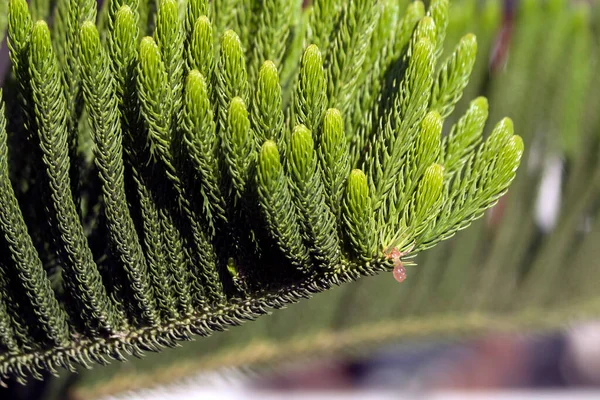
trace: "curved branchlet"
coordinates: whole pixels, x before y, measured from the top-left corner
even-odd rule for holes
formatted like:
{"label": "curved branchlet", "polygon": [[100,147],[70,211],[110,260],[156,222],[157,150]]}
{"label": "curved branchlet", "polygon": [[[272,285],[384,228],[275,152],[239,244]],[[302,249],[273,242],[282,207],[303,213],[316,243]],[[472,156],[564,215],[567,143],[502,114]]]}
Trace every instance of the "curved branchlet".
{"label": "curved branchlet", "polygon": [[69,291],[77,300],[84,313],[85,319],[89,329],[95,331],[99,329],[111,332],[121,327],[121,322],[118,314],[109,298],[86,238],[73,198],[69,173],[71,162],[69,158],[68,139],[68,113],[65,95],[62,89],[59,67],[52,48],[49,30],[45,22],[37,22],[33,30],[31,44],[30,67],[32,78],[32,88],[38,131],[39,143],[43,154],[47,183],[52,200],[49,204],[48,213],[59,235],[59,246],[65,269],[64,277]]}
{"label": "curved branchlet", "polygon": [[328,204],[340,224],[341,219],[341,212],[343,195],[346,182],[351,169],[348,151],[348,146],[344,129],[344,122],[340,111],[336,109],[329,109],[325,114],[323,122],[319,145],[317,151],[323,176],[323,180],[328,200]]}
{"label": "curved branchlet", "polygon": [[444,188],[444,168],[438,164],[433,164],[427,168],[411,198],[402,211],[403,214],[400,228],[405,231],[405,236],[404,241],[399,244],[390,246],[402,248],[406,245],[407,238],[419,238],[428,228],[432,226],[440,211],[443,204]]}
{"label": "curved branchlet", "polygon": [[434,226],[426,230],[417,244],[417,250],[423,250],[431,247],[440,241],[450,237],[459,230],[466,228],[473,220],[480,217],[484,210],[492,206],[506,191],[510,183],[514,178],[524,150],[522,138],[513,134],[513,125],[511,119],[505,118],[497,124],[489,138],[479,146],[476,154],[472,154],[460,170],[456,172],[447,188],[446,202]]}
{"label": "curved branchlet", "polygon": [[115,90],[117,97],[123,134],[124,148],[128,163],[132,166],[134,175],[139,176],[138,169],[135,165],[139,157],[139,148],[145,146],[146,141],[141,134],[142,126],[137,91],[137,85],[138,45],[137,41],[139,33],[136,21],[136,12],[126,5],[122,5],[115,16],[114,30],[109,32],[108,49],[111,66],[115,79]]}
{"label": "curved branchlet", "polygon": [[88,21],[81,27],[82,69],[82,75],[84,96],[94,137],[96,162],[103,185],[105,211],[112,245],[128,275],[144,321],[151,325],[158,323],[151,285],[147,282],[147,265],[133,221],[129,211],[125,190],[121,124],[115,87],[115,81],[110,68],[110,62],[101,44],[99,35],[94,24]]}
{"label": "curved branchlet", "polygon": [[[3,318],[5,322],[4,333],[4,351],[8,352],[8,356],[15,356],[20,353],[34,351],[42,345],[51,345],[53,340],[48,340],[48,335],[44,334],[41,338],[36,335],[36,330],[44,330],[44,327],[38,323],[39,319],[34,313],[34,318],[30,317],[30,307],[34,305],[29,302],[27,290],[23,290],[20,281],[15,264],[10,255],[10,250],[3,234],[2,228],[0,228],[0,245],[4,255],[3,259],[0,259],[0,286],[2,289],[2,299],[6,314]],[[35,327],[30,326],[33,323]]]}
{"label": "curved branchlet", "polygon": [[[117,17],[117,13],[124,7],[129,8],[133,14],[135,21],[133,27],[135,31],[139,31],[141,21],[139,21],[139,12],[140,0],[120,0],[116,1],[111,1],[108,5],[108,9],[106,17],[105,28],[108,34],[108,43],[109,49],[111,45],[110,42],[110,38],[112,33],[115,29],[115,22]],[[101,29],[99,27],[99,31],[102,33]],[[98,19],[100,20],[100,15]]]}
{"label": "curved branchlet", "polygon": [[308,35],[310,43],[313,43],[322,49],[328,49],[336,18],[339,14],[343,3],[341,0],[315,0],[313,3],[309,20],[309,31]]}
{"label": "curved branchlet", "polygon": [[435,111],[430,111],[421,122],[419,132],[412,148],[408,151],[402,174],[402,182],[397,182],[396,189],[398,194],[397,198],[399,202],[405,201],[406,196],[413,192],[424,173],[427,168],[432,164],[439,161],[439,157],[441,150],[441,140],[443,120],[439,113]]}
{"label": "curved branchlet", "polygon": [[268,140],[262,145],[258,160],[257,175],[257,181],[260,207],[263,214],[268,232],[286,258],[294,265],[301,270],[306,270],[306,266],[309,259],[309,252],[303,242],[297,212],[292,201],[292,195],[286,178],[283,169],[275,142]]}
{"label": "curved branchlet", "polygon": [[[137,41],[139,33],[136,21],[137,12],[127,5],[122,5],[115,14],[115,20],[113,29],[109,31],[108,48],[109,56],[116,81],[116,90],[122,103],[126,101],[125,97],[129,91],[132,91],[132,84],[134,84],[135,68],[137,64]],[[134,111],[129,111],[122,116],[126,118]],[[129,125],[134,122],[130,120]]]}
{"label": "curved branchlet", "polygon": [[254,164],[256,156],[256,147],[254,138],[250,126],[249,116],[244,101],[239,97],[235,97],[230,103],[228,112],[226,129],[222,138],[222,150],[226,166],[231,183],[230,194],[233,198],[234,204],[238,204],[244,197],[246,193],[250,175],[250,168]]}
{"label": "curved branchlet", "polygon": [[[388,199],[388,206],[378,213],[378,226],[382,227],[380,236],[384,243],[384,248],[391,248],[399,246],[396,241],[406,239],[408,230],[414,237],[415,228],[408,225],[407,215],[412,215],[415,211],[416,197],[424,176],[431,165],[440,161],[441,145],[441,137],[443,121],[439,113],[431,110],[421,122],[419,132],[412,147],[407,153],[405,162],[397,179],[395,186]],[[418,228],[421,230],[426,228]]]}
{"label": "curved branchlet", "polygon": [[150,37],[144,37],[141,42],[139,50],[139,61],[137,73],[137,88],[140,99],[141,109],[148,128],[148,138],[147,143],[152,157],[156,160],[170,159],[170,147],[173,140],[172,120],[173,112],[173,94],[170,87],[168,74],[156,42]]}
{"label": "curved branchlet", "polygon": [[198,303],[203,296],[204,292],[198,280],[190,277],[190,265],[195,257],[191,256],[190,251],[185,245],[185,241],[177,227],[172,213],[164,207],[157,209],[156,203],[151,200],[152,196],[148,193],[140,199],[147,204],[142,204],[144,227],[144,231],[147,232],[148,254],[155,257],[154,261],[155,267],[151,275],[158,306],[160,306],[162,314],[165,318],[174,318],[177,314],[177,308],[182,315],[188,315],[192,312],[193,300]]}
{"label": "curved branchlet", "polygon": [[[302,232],[310,251],[318,266],[333,271],[340,263],[341,251],[335,216],[328,205],[326,199],[325,187],[322,180],[317,156],[311,133],[304,125],[297,125],[291,136],[288,163],[288,175],[291,175],[292,191],[296,206],[300,212]],[[328,154],[324,154],[326,158]]]}
{"label": "curved branchlet", "polygon": [[19,95],[17,96],[21,106],[21,110],[24,115],[24,132],[29,132],[35,128],[34,114],[31,96],[30,75],[29,66],[29,50],[31,38],[31,32],[33,28],[33,23],[26,0],[10,0],[8,4],[8,38],[7,42],[12,68],[19,86]]}
{"label": "curved branchlet", "polygon": [[66,87],[65,95],[67,103],[71,152],[74,155],[77,144],[76,130],[81,109],[81,72],[80,57],[81,45],[79,39],[79,29],[82,22],[87,21],[96,22],[97,6],[93,0],[58,0],[55,10],[53,29],[53,36],[55,40],[55,53],[62,70],[65,71],[64,76]]}
{"label": "curved branchlet", "polygon": [[[124,83],[119,81],[118,78],[123,75],[126,69],[133,69],[130,67],[136,64],[133,60],[137,59],[137,42],[139,34],[138,23],[137,21],[139,17],[137,9],[123,3],[115,12],[114,17],[114,21],[109,25],[107,45],[110,58],[113,63],[118,84],[117,89],[121,91]],[[119,2],[111,2],[111,7]],[[135,0],[130,2],[138,6]]]}
{"label": "curved branchlet", "polygon": [[225,200],[221,188],[221,172],[216,158],[220,155],[216,133],[216,126],[209,96],[206,79],[198,70],[192,70],[188,76],[185,89],[183,126],[184,130],[183,143],[184,147],[182,151],[190,160],[194,168],[196,179],[200,184],[202,196],[202,205],[213,234],[215,230],[215,222],[227,223]]}
{"label": "curved branchlet", "polygon": [[357,89],[356,84],[367,53],[367,49],[373,32],[375,7],[373,0],[357,0],[343,4],[337,27],[335,36],[327,53],[326,63],[329,106],[338,108],[345,116],[350,115],[352,99]]}
{"label": "curved branchlet", "polygon": [[36,319],[45,333],[45,339],[50,343],[57,346],[67,345],[69,341],[69,330],[67,314],[58,302],[37,252],[30,237],[9,178],[8,154],[6,124],[4,112],[4,102],[0,98],[0,210],[0,230],[7,243],[11,258],[15,266],[21,289],[14,288],[13,290],[23,290],[30,302],[34,311]]}
{"label": "curved branchlet", "polygon": [[444,119],[450,115],[454,109],[455,105],[462,96],[463,91],[467,84],[473,68],[475,61],[477,49],[477,43],[474,35],[468,34],[462,38],[454,52],[443,65],[438,73],[437,78],[434,84],[431,99],[430,109],[439,112]]}
{"label": "curved branchlet", "polygon": [[[437,27],[434,20],[431,16],[427,15],[419,20],[412,35],[411,36],[405,53],[403,57],[404,59],[404,63],[408,62],[413,55],[419,42],[419,41],[426,40],[435,48],[437,41]],[[433,58],[437,58],[434,51]],[[401,91],[398,95],[402,95]]]}
{"label": "curved branchlet", "polygon": [[387,119],[380,135],[367,155],[366,164],[369,172],[370,185],[372,189],[375,203],[374,208],[378,211],[394,186],[406,154],[411,147],[419,128],[419,123],[426,114],[433,82],[433,72],[435,64],[434,47],[428,39],[421,39],[416,43],[409,61],[405,76],[400,86],[400,95],[396,100],[393,111]]}
{"label": "curved branchlet", "polygon": [[323,116],[327,106],[327,88],[326,77],[321,53],[316,45],[310,45],[306,49],[302,57],[298,85],[295,92],[294,99],[293,108],[295,123],[304,125],[313,132],[317,132],[320,128]]}
{"label": "curved branchlet", "polygon": [[225,32],[230,29],[234,29],[236,24],[236,9],[240,0],[211,0],[210,15],[212,23],[213,22],[217,37],[220,37]]}
{"label": "curved branchlet", "polygon": [[367,178],[361,170],[355,169],[350,174],[347,181],[344,199],[342,216],[344,221],[345,228],[345,232],[350,242],[353,253],[361,260],[365,261],[369,261],[375,256],[376,248],[375,222],[371,195],[369,192],[369,186]]}
{"label": "curved branchlet", "polygon": [[[415,1],[409,3],[404,11],[402,19],[398,22],[392,35],[393,39],[389,45],[385,60],[385,66],[381,77],[383,86],[382,93],[382,97],[383,105],[388,106],[391,104],[390,100],[396,97],[399,82],[396,75],[402,73],[407,65],[404,62],[406,57],[410,55],[409,49],[411,41],[420,36],[423,32],[423,27],[432,27],[434,24],[432,19],[428,17],[424,19],[425,13],[425,7],[422,1]],[[417,26],[421,28],[417,31]],[[378,115],[383,117],[383,114]]]}
{"label": "curved branchlet", "polygon": [[186,7],[184,27],[185,37],[185,48],[188,49],[192,40],[192,36],[195,29],[195,25],[200,17],[204,16],[208,16],[209,12],[209,0],[189,0]]}
{"label": "curved branchlet", "polygon": [[234,31],[228,29],[221,38],[220,55],[218,66],[216,73],[216,97],[218,113],[218,123],[217,127],[218,131],[222,131],[226,129],[228,109],[231,101],[235,97],[239,97],[246,103],[249,98],[248,77],[246,69],[246,64],[244,52],[241,45],[240,39]]}
{"label": "curved branchlet", "polygon": [[10,297],[9,291],[10,291],[8,279],[6,278],[8,267],[1,262],[0,263],[0,351],[6,352],[10,354],[18,354],[20,346],[19,345],[18,340],[13,328],[13,318],[10,313],[8,305],[12,299]]}
{"label": "curved branchlet", "polygon": [[395,102],[399,95],[400,76],[402,77],[406,67],[405,57],[408,53],[408,47],[412,37],[417,37],[418,33],[413,34],[417,25],[421,20],[420,26],[427,21],[432,22],[431,18],[423,18],[425,12],[423,3],[415,0],[408,5],[403,17],[398,23],[393,36],[393,41],[389,44],[384,66],[379,81],[380,89],[377,89],[378,83],[374,82],[374,91],[371,95],[374,102],[370,117],[362,119],[358,129],[358,133],[352,139],[353,152],[352,156],[353,164],[364,158],[362,153],[369,140],[375,136],[376,130],[385,124],[385,118],[389,116]]}
{"label": "curved branchlet", "polygon": [[[139,34],[136,13],[128,5],[122,5],[115,16],[114,31],[109,33],[109,47],[116,84],[115,90],[119,108],[126,164],[131,173],[137,205],[139,203],[143,241],[143,249],[148,267],[149,277],[157,301],[157,305],[164,316],[172,316],[173,292],[184,290],[189,294],[189,283],[187,286],[187,274],[182,269],[185,264],[169,261],[182,255],[181,244],[173,233],[176,229],[173,220],[168,216],[161,219],[159,206],[150,189],[149,179],[143,172],[142,164],[146,162],[143,149],[146,144],[145,132],[140,112],[136,87],[136,68],[138,64],[137,45],[137,38]],[[187,306],[190,302],[184,297],[180,297],[180,303],[185,303],[184,312],[188,311]],[[168,272],[176,284],[169,285]]]}
{"label": "curved branchlet", "polygon": [[425,15],[425,7],[422,1],[415,1],[408,4],[404,16],[397,26],[395,37],[393,44],[393,49],[388,57],[388,62],[392,62],[402,56],[403,51],[406,49],[413,35],[415,28]]}
{"label": "curved branchlet", "polygon": [[174,133],[177,132],[176,126],[180,125],[181,121],[184,63],[183,53],[184,33],[182,25],[179,16],[179,6],[177,0],[160,0],[158,4],[156,27],[154,38],[160,52],[171,90],[171,95],[173,118],[172,122]]}
{"label": "curved branchlet", "polygon": [[[200,263],[201,273],[205,281],[207,295],[213,301],[220,301],[223,295],[221,283],[217,276],[215,254],[214,250],[209,242],[207,233],[198,218],[186,192],[186,188],[178,172],[172,152],[174,128],[172,121],[173,104],[171,100],[173,95],[169,85],[168,76],[160,56],[158,47],[152,38],[147,37],[142,40],[140,47],[140,61],[138,71],[138,88],[142,107],[140,107],[148,129],[150,153],[155,155],[164,168],[168,179],[172,183],[177,195],[177,201],[190,225],[193,237],[194,251]],[[198,282],[194,282],[199,292],[202,285]]]}
{"label": "curved branchlet", "polygon": [[427,14],[429,16],[433,19],[436,27],[435,40],[436,51],[435,52],[437,58],[442,54],[443,50],[444,40],[446,35],[446,31],[448,24],[449,18],[448,14],[449,4],[449,0],[433,0],[430,4]]}
{"label": "curved branchlet", "polygon": [[[398,22],[399,3],[395,2],[376,3],[374,15],[375,23],[361,72],[356,82],[358,89],[352,99],[351,114],[347,119],[347,127],[351,132],[356,132],[365,120],[372,121],[372,113],[373,106],[378,97],[384,68],[387,64],[387,57],[393,43],[395,27]],[[353,136],[359,136],[356,140],[364,144],[364,133],[360,132],[359,134],[353,133]]]}
{"label": "curved branchlet", "polygon": [[257,30],[255,34],[253,42],[250,47],[252,50],[250,60],[248,65],[249,73],[249,80],[253,85],[256,80],[261,66],[265,61],[270,60],[279,68],[284,54],[286,44],[290,31],[290,27],[296,2],[287,0],[271,0],[273,1],[264,2],[258,11],[257,20]]}
{"label": "curved branchlet", "polygon": [[213,30],[210,20],[205,15],[201,15],[194,23],[187,49],[187,66],[189,71],[196,69],[206,78],[209,91],[212,94],[212,84],[215,61],[214,59],[215,55],[214,45]]}
{"label": "curved branchlet", "polygon": [[262,66],[259,72],[255,95],[252,110],[252,124],[258,148],[267,140],[272,140],[276,142],[280,148],[284,147],[286,142],[284,136],[284,116],[282,106],[282,96],[278,73],[276,65],[271,61],[265,61]]}
{"label": "curved branchlet", "polygon": [[488,104],[487,99],[483,97],[479,97],[471,102],[467,111],[452,128],[449,134],[443,138],[442,147],[442,156],[446,177],[452,177],[454,173],[458,172],[468,160],[474,149],[482,139],[482,135],[485,124],[488,117]]}

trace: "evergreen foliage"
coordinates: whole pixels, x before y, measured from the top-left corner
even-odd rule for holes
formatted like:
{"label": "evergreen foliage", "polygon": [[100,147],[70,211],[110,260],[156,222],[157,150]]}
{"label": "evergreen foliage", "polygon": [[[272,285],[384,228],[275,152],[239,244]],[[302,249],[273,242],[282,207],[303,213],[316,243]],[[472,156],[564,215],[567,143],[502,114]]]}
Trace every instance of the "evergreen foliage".
{"label": "evergreen foliage", "polygon": [[[39,18],[49,14],[40,6],[29,10],[25,0],[9,0],[8,35],[16,102],[0,120],[0,244],[9,250],[0,254],[0,376],[24,377],[79,364],[88,365],[173,345],[193,334],[208,335],[335,285],[392,269],[391,251],[401,251],[408,259],[468,226],[505,193],[519,166],[524,144],[504,118],[485,141],[482,136],[488,103],[480,97],[442,139],[444,122],[459,101],[473,67],[477,45],[473,35],[466,35],[445,62],[441,62],[448,21],[448,0],[433,0],[427,10],[421,2],[408,3],[405,11],[393,0],[318,1],[303,10],[299,1],[188,1],[185,8],[174,0],[160,0],[153,15],[153,2],[111,2],[101,19],[90,1],[58,0],[51,29]],[[23,171],[16,171],[15,153],[22,148],[32,149]],[[44,193],[38,204],[25,204],[31,193]],[[53,232],[53,241],[45,240],[45,230]]]}
{"label": "evergreen foliage", "polygon": [[[532,336],[567,328],[598,318],[600,307],[597,285],[600,275],[598,242],[600,233],[598,206],[600,197],[598,145],[600,93],[600,75],[590,74],[598,64],[600,7],[597,3],[562,0],[521,0],[508,10],[497,0],[453,0],[450,4],[446,42],[455,44],[470,31],[477,35],[477,59],[462,98],[444,124],[440,157],[446,179],[467,162],[471,153],[491,132],[495,124],[485,124],[488,113],[494,122],[510,114],[526,145],[520,170],[507,195],[468,228],[411,260],[419,265],[413,268],[404,256],[407,278],[401,285],[388,273],[335,287],[250,324],[170,350],[91,371],[80,371],[73,391],[83,399],[166,383],[204,371],[237,366],[268,374],[284,360],[304,361],[331,356],[355,358],[386,342],[402,342],[404,347],[419,346],[422,340],[464,338],[490,334],[511,334]],[[401,20],[407,1],[392,1],[400,10],[384,24],[392,29],[392,19]],[[457,47],[445,46],[437,65],[448,59]],[[356,140],[356,130],[345,124],[348,140]],[[423,16],[426,10],[419,2],[409,3]],[[284,82],[283,98],[294,99]],[[366,122],[359,112],[355,121]],[[381,44],[370,49],[382,49]]]}

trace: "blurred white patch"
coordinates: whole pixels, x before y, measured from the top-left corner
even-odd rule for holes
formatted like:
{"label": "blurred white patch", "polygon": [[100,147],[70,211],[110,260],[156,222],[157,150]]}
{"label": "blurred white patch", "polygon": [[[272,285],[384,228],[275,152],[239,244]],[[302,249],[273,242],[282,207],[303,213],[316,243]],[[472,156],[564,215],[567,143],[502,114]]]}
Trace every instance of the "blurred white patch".
{"label": "blurred white patch", "polygon": [[559,156],[552,156],[547,158],[542,172],[542,176],[535,207],[535,221],[542,231],[547,232],[551,230],[555,225],[558,218],[561,200],[561,189],[563,177],[563,162]]}
{"label": "blurred white patch", "polygon": [[222,400],[243,398],[248,383],[252,377],[251,373],[234,368],[229,368],[211,372],[200,373],[183,379],[174,381],[173,384],[162,385],[151,388],[125,392],[114,395],[101,398],[100,400],[195,400],[200,399],[204,400],[217,399]]}
{"label": "blurred white patch", "polygon": [[582,381],[586,384],[600,384],[600,322],[595,322],[582,325],[572,329],[569,334],[568,339],[568,366],[574,369],[569,375],[577,375],[575,380]]}

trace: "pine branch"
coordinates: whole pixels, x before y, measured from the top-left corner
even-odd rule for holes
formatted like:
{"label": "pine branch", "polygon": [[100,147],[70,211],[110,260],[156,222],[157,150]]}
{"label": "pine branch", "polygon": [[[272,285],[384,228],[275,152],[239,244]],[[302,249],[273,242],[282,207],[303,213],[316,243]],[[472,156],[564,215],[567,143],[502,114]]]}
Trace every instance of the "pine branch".
{"label": "pine branch", "polygon": [[343,118],[340,111],[336,109],[329,109],[325,114],[319,146],[317,150],[321,168],[323,175],[323,181],[328,199],[328,205],[340,224],[341,206],[345,183],[350,172],[350,163],[344,128]]}
{"label": "pine branch", "polygon": [[523,151],[523,143],[521,138],[513,134],[513,127],[511,119],[504,119],[497,124],[489,138],[479,148],[476,154],[472,154],[464,166],[454,178],[447,190],[448,203],[444,208],[438,219],[436,228],[430,229],[423,235],[423,239],[416,243],[419,249],[429,248],[438,242],[452,236],[457,231],[466,227],[475,219],[481,216],[484,210],[495,204],[500,197],[506,192],[508,186],[514,177],[514,173],[519,164]]}
{"label": "pine branch", "polygon": [[[54,13],[52,41],[45,21],[33,22],[24,0],[9,0],[8,41],[19,101],[10,103],[9,126],[36,150],[16,165],[21,148],[9,140],[3,115],[0,122],[0,223],[7,250],[0,255],[0,377],[14,373],[20,378],[79,364],[86,366],[172,345],[195,334],[208,335],[338,284],[402,266],[399,258],[409,258],[462,230],[498,200],[514,178],[524,148],[509,119],[501,120],[488,140],[481,142],[487,111],[487,100],[478,97],[443,138],[444,123],[460,101],[474,67],[476,44],[473,34],[464,37],[447,60],[438,66],[450,20],[447,0],[434,0],[426,13],[422,2],[405,2],[361,0],[346,2],[320,0],[301,10],[301,1],[207,0],[115,1],[104,7],[97,21],[94,1],[58,0]],[[78,163],[74,147],[79,138],[87,163]],[[29,185],[47,191],[37,203]],[[47,3],[36,1],[35,15],[44,15]],[[53,232],[53,241],[44,237],[44,229]]]}
{"label": "pine branch", "polygon": [[235,32],[228,30],[223,35],[221,39],[220,54],[216,75],[216,99],[218,114],[218,122],[217,127],[218,131],[225,131],[227,122],[227,113],[230,103],[234,97],[240,97],[244,102],[248,102],[248,78],[244,53],[240,40]]}
{"label": "pine branch", "polygon": [[204,15],[199,17],[194,23],[192,32],[190,38],[189,45],[187,48],[187,67],[189,71],[196,69],[207,79],[207,83],[211,88],[215,61],[214,58],[214,49],[213,28],[208,18]]}
{"label": "pine branch", "polygon": [[360,75],[360,71],[365,59],[374,24],[373,18],[374,14],[373,0],[356,0],[342,6],[341,14],[337,22],[335,38],[332,43],[326,60],[329,106],[339,108],[345,116],[350,111],[351,101],[356,90],[356,81]]}
{"label": "pine branch", "polygon": [[281,87],[279,83],[279,78],[276,65],[270,61],[265,61],[259,71],[258,80],[256,87],[256,95],[254,101],[255,105],[252,110],[252,121],[254,128],[254,134],[257,140],[257,145],[260,146],[265,140],[272,140],[279,144],[280,147],[284,147],[286,143],[284,128],[284,118],[282,106],[282,100]]}
{"label": "pine branch", "polygon": [[[290,151],[288,161],[288,171],[291,177],[293,197],[301,216],[301,222],[302,232],[306,243],[310,243],[309,249],[318,266],[330,270],[335,269],[340,263],[341,250],[336,225],[335,215],[326,203],[325,187],[321,178],[317,155],[314,148],[314,142],[310,131],[304,125],[297,125],[294,129],[290,142]],[[324,157],[328,157],[327,148],[323,148]]]}
{"label": "pine branch", "polygon": [[295,123],[307,126],[310,131],[317,131],[321,124],[326,107],[327,98],[326,91],[326,79],[321,52],[318,47],[310,44],[304,52],[301,63],[298,85],[295,95],[294,102]]}
{"label": "pine branch", "polygon": [[175,95],[169,85],[169,77],[156,44],[149,36],[142,40],[140,47],[140,62],[138,66],[138,88],[143,114],[149,134],[148,146],[152,157],[156,158],[164,167],[168,179],[173,185],[178,197],[178,202],[188,220],[193,234],[194,251],[201,265],[201,274],[207,286],[206,290],[213,301],[218,301],[222,296],[221,282],[217,278],[214,252],[208,240],[207,233],[200,223],[189,201],[184,184],[178,174],[174,158],[171,152],[174,140],[173,136],[175,132],[173,120],[174,105],[172,100]]}
{"label": "pine branch", "polygon": [[292,16],[294,11],[294,1],[284,0],[272,0],[274,1],[264,2],[262,7],[259,8],[257,19],[257,28],[254,40],[250,47],[252,51],[249,63],[249,81],[253,84],[257,78],[260,66],[267,60],[272,61],[277,67],[281,67],[281,63],[290,31],[290,27]]}
{"label": "pine branch", "polygon": [[352,245],[353,250],[357,256],[366,261],[372,259],[376,251],[376,246],[374,238],[371,232],[375,231],[375,220],[373,216],[373,210],[372,201],[366,176],[362,171],[356,169],[351,172],[347,182],[346,193],[344,201],[344,207],[343,216],[346,228],[346,232]]}
{"label": "pine branch", "polygon": [[32,33],[30,66],[32,77],[31,82],[38,130],[39,144],[43,154],[43,160],[46,170],[47,183],[51,196],[49,204],[49,216],[60,236],[60,245],[65,264],[65,282],[82,307],[89,328],[93,331],[99,329],[111,332],[120,327],[119,317],[114,308],[114,304],[110,301],[90,249],[74,203],[69,175],[70,166],[69,153],[68,111],[66,98],[62,89],[57,60],[52,49],[49,30],[45,22],[37,22]]}
{"label": "pine branch", "polygon": [[0,108],[0,204],[3,211],[0,215],[0,227],[7,243],[11,258],[14,263],[21,286],[33,307],[37,321],[43,328],[48,342],[58,346],[67,344],[69,340],[69,327],[67,321],[67,315],[58,303],[40,259],[29,235],[9,178],[8,169],[8,149],[7,144],[6,121],[4,113],[4,102]]}
{"label": "pine branch", "polygon": [[23,0],[10,0],[8,10],[8,38],[7,42],[10,53],[9,53],[15,76],[19,86],[19,92],[18,99],[20,102],[21,110],[24,115],[24,131],[29,131],[33,126],[34,121],[33,114],[33,101],[31,97],[29,62],[29,50],[31,39],[31,32],[33,28],[33,23],[28,8],[27,3]]}
{"label": "pine branch", "polygon": [[439,112],[444,120],[451,114],[456,104],[462,95],[463,91],[467,84],[475,61],[476,51],[477,46],[475,37],[472,35],[468,35],[462,38],[456,50],[444,64],[438,74],[433,90],[430,108]]}
{"label": "pine branch", "polygon": [[312,11],[309,18],[310,42],[314,44],[319,48],[328,49],[331,35],[334,30],[334,24],[337,16],[341,9],[342,1],[338,0],[315,0],[313,3]]}
{"label": "pine branch", "polygon": [[122,134],[114,79],[111,72],[109,60],[101,45],[99,35],[94,24],[88,21],[83,24],[81,29],[82,67],[84,96],[94,135],[96,161],[103,186],[104,202],[109,228],[111,241],[131,282],[143,317],[149,324],[157,323],[157,317],[153,304],[153,297],[146,280],[147,270],[146,261],[128,207],[124,183],[124,169],[122,143]]}
{"label": "pine branch", "polygon": [[292,202],[292,195],[285,176],[276,144],[272,141],[266,141],[262,146],[259,155],[257,181],[260,204],[269,233],[276,242],[283,253],[297,268],[304,270],[308,259],[308,250],[305,246],[301,236],[297,213]]}
{"label": "pine branch", "polygon": [[192,70],[188,76],[186,85],[184,103],[185,107],[184,114],[184,148],[183,152],[189,157],[201,186],[202,206],[207,219],[211,224],[211,229],[214,235],[215,223],[227,223],[225,200],[221,191],[220,178],[221,173],[217,161],[219,144],[216,133],[216,126],[213,112],[209,98],[207,83],[203,75],[197,70]]}
{"label": "pine branch", "polygon": [[481,140],[484,126],[488,116],[488,103],[485,98],[479,97],[471,102],[467,111],[452,128],[448,136],[444,136],[442,144],[442,156],[446,175],[451,178],[454,173],[459,171],[468,160],[474,148]]}

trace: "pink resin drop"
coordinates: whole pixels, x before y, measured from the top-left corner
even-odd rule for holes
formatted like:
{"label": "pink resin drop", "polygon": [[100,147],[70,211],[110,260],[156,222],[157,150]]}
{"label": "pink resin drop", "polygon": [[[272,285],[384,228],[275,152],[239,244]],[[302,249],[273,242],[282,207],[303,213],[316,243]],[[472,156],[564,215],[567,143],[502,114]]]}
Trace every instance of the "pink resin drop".
{"label": "pink resin drop", "polygon": [[398,262],[394,267],[393,271],[393,275],[396,280],[400,283],[402,283],[407,277],[406,270],[403,266],[402,263]]}

